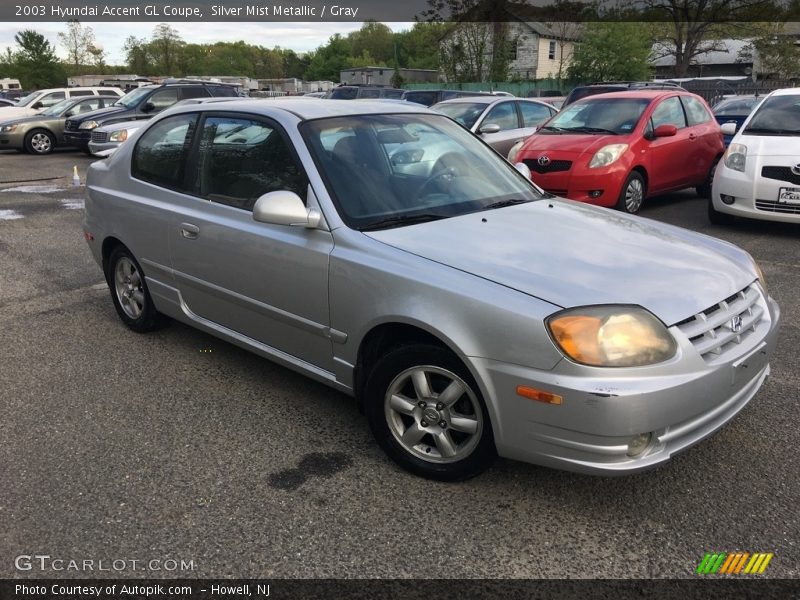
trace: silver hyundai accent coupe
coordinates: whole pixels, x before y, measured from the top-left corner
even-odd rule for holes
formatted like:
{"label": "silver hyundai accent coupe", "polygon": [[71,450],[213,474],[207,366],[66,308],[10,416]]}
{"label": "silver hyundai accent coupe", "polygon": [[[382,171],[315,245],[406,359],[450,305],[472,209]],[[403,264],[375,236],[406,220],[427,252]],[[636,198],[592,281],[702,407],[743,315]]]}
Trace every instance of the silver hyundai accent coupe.
{"label": "silver hyundai accent coupe", "polygon": [[496,455],[584,473],[623,474],[654,467],[720,429],[752,399],[767,377],[779,320],[779,308],[768,294],[759,268],[747,253],[731,244],[674,227],[548,196],[480,140],[443,115],[412,105],[292,99],[226,102],[172,108],[146,124],[107,161],[93,163],[88,174],[84,233],[94,257],[104,271],[119,318],[136,333],[154,330],[170,316],[355,396],[379,445],[401,466],[421,476],[448,481],[470,477],[487,468]]}

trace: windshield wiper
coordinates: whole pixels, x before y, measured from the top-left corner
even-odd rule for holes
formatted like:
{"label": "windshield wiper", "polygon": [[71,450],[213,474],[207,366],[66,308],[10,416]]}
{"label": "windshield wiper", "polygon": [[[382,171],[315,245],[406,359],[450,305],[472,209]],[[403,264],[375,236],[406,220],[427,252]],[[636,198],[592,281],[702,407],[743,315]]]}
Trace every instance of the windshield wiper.
{"label": "windshield wiper", "polygon": [[576,131],[590,133],[606,133],[614,135],[618,135],[617,132],[609,129],[593,127],[585,126],[581,126],[583,127],[569,128],[565,129],[565,131]]}
{"label": "windshield wiper", "polygon": [[767,135],[796,135],[800,134],[800,130],[765,128],[749,127],[744,130],[743,134],[751,133]]}
{"label": "windshield wiper", "polygon": [[389,228],[396,227],[418,223],[433,221],[446,218],[448,216],[434,213],[421,213],[423,214],[395,216],[370,223],[360,228],[359,231],[369,231],[377,229]]}
{"label": "windshield wiper", "polygon": [[547,125],[540,128],[538,131],[543,131],[547,130],[552,131],[563,132],[564,130],[563,128],[551,125]]}
{"label": "windshield wiper", "polygon": [[489,210],[496,209],[519,204],[533,201],[533,199],[509,199],[491,203],[483,207],[482,210]]}

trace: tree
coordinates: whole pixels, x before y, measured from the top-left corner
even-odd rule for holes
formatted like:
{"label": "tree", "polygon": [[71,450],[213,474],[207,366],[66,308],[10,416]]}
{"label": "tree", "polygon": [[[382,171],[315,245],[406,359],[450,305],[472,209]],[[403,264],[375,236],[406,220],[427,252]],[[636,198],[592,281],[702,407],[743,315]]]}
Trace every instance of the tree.
{"label": "tree", "polygon": [[742,51],[739,58],[743,60],[752,60],[757,73],[763,76],[769,76],[774,75],[781,78],[794,78],[800,76],[800,48],[795,44],[795,40],[784,33],[784,23],[762,23],[753,25],[758,25],[757,32],[753,39]]}
{"label": "tree", "polygon": [[76,71],[81,67],[89,64],[91,58],[97,64],[97,55],[95,51],[97,47],[94,33],[91,27],[83,26],[76,20],[72,20],[67,23],[67,31],[58,33],[58,39],[67,52],[67,63],[75,67]]}
{"label": "tree", "polygon": [[366,21],[359,30],[348,35],[352,50],[353,56],[357,56],[367,53],[376,60],[385,64],[389,62],[392,58],[393,52],[393,33],[387,25],[373,21]]}
{"label": "tree", "polygon": [[722,49],[719,41],[725,38],[749,38],[752,34],[751,22],[765,15],[780,15],[782,11],[773,0],[644,0],[646,9],[643,16],[660,24],[656,29],[656,37],[658,41],[654,58],[670,56],[675,58],[675,77],[683,77],[687,75],[689,68],[698,57],[709,52]]}
{"label": "tree", "polygon": [[147,52],[151,59],[157,67],[159,73],[168,75],[174,74],[178,65],[180,50],[185,44],[176,30],[167,23],[161,23],[155,27],[151,41],[147,45]]}
{"label": "tree", "polygon": [[639,80],[650,78],[649,58],[652,46],[648,32],[637,23],[625,22],[594,22],[586,25],[581,43],[576,46],[571,64],[568,70],[568,77],[584,81]]}
{"label": "tree", "polygon": [[146,39],[141,39],[134,36],[129,36],[125,41],[123,48],[126,55],[126,61],[131,71],[140,75],[150,75],[155,73],[150,64],[147,47],[148,43]]}
{"label": "tree", "polygon": [[14,72],[23,74],[26,87],[37,89],[47,87],[63,86],[66,79],[66,73],[62,65],[57,58],[53,47],[43,35],[33,30],[25,30],[15,34],[15,40],[20,49],[12,55],[15,66]]}
{"label": "tree", "polygon": [[352,49],[349,40],[335,33],[328,41],[326,45],[320,47],[314,52],[304,77],[307,81],[321,80],[340,81],[340,71],[351,67],[350,60],[352,56]]}

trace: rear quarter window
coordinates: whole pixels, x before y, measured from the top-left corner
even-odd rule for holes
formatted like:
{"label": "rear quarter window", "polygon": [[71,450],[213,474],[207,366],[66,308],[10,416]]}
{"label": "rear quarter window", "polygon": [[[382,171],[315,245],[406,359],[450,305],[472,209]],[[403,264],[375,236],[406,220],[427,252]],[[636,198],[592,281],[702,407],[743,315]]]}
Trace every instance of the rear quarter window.
{"label": "rear quarter window", "polygon": [[177,115],[163,119],[147,130],[138,141],[133,153],[131,168],[131,174],[134,178],[174,190],[183,191],[184,178],[187,158],[196,126],[197,114],[189,114]]}

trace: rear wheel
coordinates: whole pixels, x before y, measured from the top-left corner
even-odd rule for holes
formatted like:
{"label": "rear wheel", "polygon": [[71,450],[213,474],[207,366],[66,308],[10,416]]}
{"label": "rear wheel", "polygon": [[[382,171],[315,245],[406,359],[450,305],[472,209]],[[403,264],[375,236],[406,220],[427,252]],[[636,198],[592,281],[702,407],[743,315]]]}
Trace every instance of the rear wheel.
{"label": "rear wheel", "polygon": [[490,466],[496,455],[488,414],[476,384],[460,360],[444,348],[426,345],[409,345],[397,349],[380,358],[370,374],[365,390],[365,410],[372,432],[380,446],[398,465],[417,475],[443,481],[463,480],[478,474]]}
{"label": "rear wheel", "polygon": [[106,270],[106,277],[111,293],[113,303],[121,320],[131,329],[139,333],[144,333],[161,328],[166,322],[166,317],[157,312],[149,292],[142,268],[127,248],[123,246],[117,246],[112,252],[108,260]]}
{"label": "rear wheel", "polygon": [[32,154],[43,155],[51,153],[56,145],[55,138],[50,132],[42,129],[40,129],[29,132],[25,138],[25,147],[26,151]]}
{"label": "rear wheel", "polygon": [[646,194],[646,185],[643,177],[638,171],[632,171],[629,175],[625,182],[620,193],[616,206],[617,209],[630,214],[636,214],[640,209]]}

